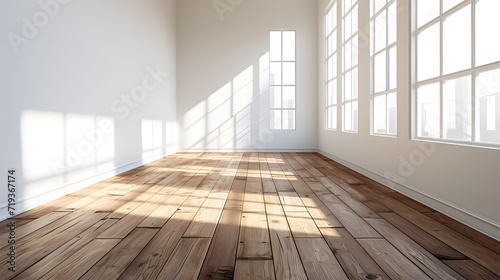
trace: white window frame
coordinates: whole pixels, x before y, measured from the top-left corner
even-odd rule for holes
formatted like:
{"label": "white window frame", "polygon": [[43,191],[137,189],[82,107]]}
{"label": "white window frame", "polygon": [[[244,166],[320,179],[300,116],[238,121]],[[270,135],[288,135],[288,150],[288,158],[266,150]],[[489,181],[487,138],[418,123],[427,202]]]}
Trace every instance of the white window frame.
{"label": "white window frame", "polygon": [[[389,0],[377,11],[375,11],[375,5],[374,0],[370,0],[370,31],[371,35],[370,42],[370,66],[371,70],[370,75],[371,80],[370,87],[370,102],[371,112],[370,116],[371,132],[372,135],[381,136],[397,137],[397,93],[398,89],[396,76],[396,85],[391,87],[390,75],[391,71],[397,71],[397,58],[396,59],[396,69],[391,69],[390,50],[395,49],[397,57],[397,45],[398,40],[397,35],[397,13],[396,16],[396,22],[389,22],[389,14],[391,5],[396,5],[396,12],[397,10],[397,0]],[[376,91],[375,84],[375,77],[376,73],[375,64],[375,57],[383,53],[385,51],[386,74],[386,88],[381,91]],[[375,98],[385,96],[385,122],[386,132],[384,133],[375,131]],[[375,52],[375,41],[377,41],[377,34],[375,29],[376,25],[376,18],[385,11],[386,12],[385,25],[385,45],[386,46]],[[396,96],[396,104],[395,129],[394,133],[389,133],[389,116],[388,95],[395,94]],[[389,34],[390,24],[395,24],[396,32],[396,36],[395,41],[389,44]]]}
{"label": "white window frame", "polygon": [[[350,34],[349,38],[345,38],[345,31],[346,27],[345,20],[348,15],[352,17],[352,13],[355,9],[359,20],[359,5],[358,0],[348,0],[352,4],[346,12],[345,10],[345,4],[346,0],[343,0],[341,5],[337,8],[340,12],[341,25],[340,27],[342,31],[341,42],[341,50],[342,54],[341,67],[341,81],[339,86],[341,86],[342,98],[341,102],[342,108],[342,132],[358,133],[359,127],[359,89],[356,97],[354,99],[351,94],[351,99],[346,99],[346,88],[345,86],[346,74],[351,73],[355,70],[358,71],[358,78],[359,76],[359,60],[358,39],[359,41],[358,33],[359,29],[357,21],[356,24],[356,30]],[[350,52],[351,56],[351,64],[349,68],[347,68],[345,63],[346,59],[346,47],[349,42],[353,47]],[[346,114],[351,113],[351,123],[350,125],[351,129],[346,129],[346,120],[347,122]],[[356,65],[354,67],[352,64],[353,50],[356,56],[358,56]],[[357,104],[358,110],[355,116],[353,112],[352,108],[353,104]],[[358,89],[358,80],[351,79],[351,90],[354,83]],[[357,117],[357,128],[354,127],[354,117]],[[346,109],[347,105],[352,106],[348,113]],[[351,31],[352,29],[352,23],[351,25]]]}
{"label": "white window frame", "polygon": [[[440,0],[440,15],[421,26],[417,29],[417,0],[411,0],[411,29],[412,33],[411,40],[411,55],[412,73],[411,77],[412,81],[411,95],[412,109],[411,120],[412,126],[411,133],[412,139],[472,146],[495,148],[500,148],[500,143],[481,142],[477,140],[478,136],[478,125],[476,105],[478,103],[476,97],[476,77],[481,73],[493,70],[500,69],[500,61],[494,62],[476,67],[475,56],[475,9],[476,1],[468,0],[463,1],[443,13],[443,9],[442,0]],[[443,137],[444,126],[443,109],[443,82],[468,76],[471,76],[471,97],[472,101],[471,112],[471,141],[464,140],[448,139]],[[467,69],[445,74],[443,74],[443,20],[448,16],[468,5],[471,4],[471,67]],[[417,81],[418,66],[417,61],[418,52],[417,45],[417,35],[421,32],[436,23],[439,23],[440,35],[440,71],[439,76],[420,81]],[[440,93],[439,91],[440,122],[439,137],[424,137],[418,135],[418,98],[417,91],[419,87],[435,83],[439,83]]]}
{"label": "white window frame", "polygon": [[[278,85],[269,83],[270,88],[277,87],[281,87],[281,106],[279,107],[270,108],[270,114],[271,118],[274,116],[273,111],[280,111],[281,118],[280,119],[281,121],[280,128],[275,128],[271,127],[271,130],[280,131],[296,131],[297,110],[296,112],[297,102],[297,79],[296,81],[297,64],[296,37],[296,30],[284,30],[270,30],[270,35],[272,31],[273,32],[281,32],[281,60],[272,60],[270,55],[269,58],[269,65],[274,62],[281,63],[281,83]],[[283,43],[283,32],[294,32],[295,42],[294,40],[295,56],[294,54],[295,60],[284,60],[283,57],[284,50]],[[295,63],[295,70],[294,74],[295,78],[295,83],[292,85],[284,85],[283,80],[283,63],[291,62]],[[294,107],[292,108],[286,107],[288,108],[283,107],[283,87],[295,87],[294,102]],[[283,128],[284,124],[284,111],[294,111],[293,128]],[[271,81],[271,72],[269,72],[269,81]],[[269,97],[272,98],[272,96]]]}
{"label": "white window frame", "polygon": [[[339,56],[338,39],[339,37],[338,11],[339,10],[337,0],[331,2],[326,11],[324,16],[325,36],[325,82],[325,130],[337,131],[338,125],[338,89],[339,83],[338,74]],[[330,78],[328,61],[335,58],[335,64],[333,64],[335,75],[332,74]],[[328,25],[332,19],[328,19],[330,15],[334,15],[335,22],[332,22],[332,28],[330,31]],[[334,35],[336,37],[334,41],[336,45],[329,48],[329,43]],[[331,89],[329,89],[329,84],[332,83]],[[330,93],[333,98],[329,98]],[[333,52],[330,48],[335,49]],[[331,109],[334,113],[330,113]]]}

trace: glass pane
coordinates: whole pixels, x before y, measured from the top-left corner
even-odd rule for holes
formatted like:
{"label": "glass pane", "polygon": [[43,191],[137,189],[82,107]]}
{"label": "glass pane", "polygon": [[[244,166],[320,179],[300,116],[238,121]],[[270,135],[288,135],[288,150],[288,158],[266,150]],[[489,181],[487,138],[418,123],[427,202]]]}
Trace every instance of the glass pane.
{"label": "glass pane", "polygon": [[344,70],[351,68],[351,41],[347,42],[344,48]]}
{"label": "glass pane", "polygon": [[354,34],[358,29],[358,12],[357,5],[352,11],[351,22],[352,20],[352,25],[351,34]]}
{"label": "glass pane", "polygon": [[283,85],[295,85],[295,62],[284,62],[283,65]]}
{"label": "glass pane", "polygon": [[332,30],[331,15],[331,10],[325,17],[325,37],[329,35]]}
{"label": "glass pane", "polygon": [[335,30],[332,34],[330,38],[331,51],[330,54],[336,51],[337,47],[337,30]]}
{"label": "glass pane", "polygon": [[330,56],[332,54],[331,41],[329,36],[326,40],[326,57]]}
{"label": "glass pane", "polygon": [[281,31],[271,31],[270,34],[270,60],[273,61],[281,61]]}
{"label": "glass pane", "polygon": [[500,36],[498,36],[498,28],[500,25],[500,18],[499,14],[500,8],[500,1],[496,0],[480,0],[476,2],[475,11],[476,15],[475,18],[476,22],[475,29],[475,42],[476,66],[487,64],[493,62],[500,61]]}
{"label": "glass pane", "polygon": [[437,23],[421,32],[417,37],[417,79],[420,81],[440,75],[440,36],[439,23]]}
{"label": "glass pane", "polygon": [[328,78],[329,80],[337,76],[337,70],[336,55],[335,55],[328,59]]}
{"label": "glass pane", "polygon": [[344,100],[350,100],[352,99],[351,88],[352,83],[351,76],[351,71],[350,71],[346,73],[344,77]]}
{"label": "glass pane", "polygon": [[330,106],[327,110],[327,128],[330,129],[337,129],[337,107],[335,106],[331,107]]}
{"label": "glass pane", "polygon": [[397,94],[398,93],[394,92],[393,93],[389,93],[387,96],[387,116],[388,122],[387,127],[388,125],[388,134],[396,135],[397,131]]}
{"label": "glass pane", "polygon": [[358,69],[357,67],[352,70],[352,97],[353,99],[357,99],[358,97]]}
{"label": "glass pane", "polygon": [[352,104],[352,122],[353,120],[352,129],[354,131],[358,131],[358,102],[356,101],[355,100]]}
{"label": "glass pane", "polygon": [[337,103],[337,93],[336,95],[337,90],[337,86],[336,79],[334,79],[334,80],[328,83],[327,90],[328,93],[327,98],[327,105],[333,105]]}
{"label": "glass pane", "polygon": [[475,104],[476,108],[476,129],[477,141],[493,143],[500,143],[500,69],[484,72],[479,74],[476,79],[476,100]]}
{"label": "glass pane", "polygon": [[295,61],[295,31],[283,31],[283,60],[286,61]]}
{"label": "glass pane", "polygon": [[392,44],[393,43],[397,40],[397,1],[396,1],[388,7],[388,45]]}
{"label": "glass pane", "polygon": [[269,89],[271,90],[270,94],[271,98],[271,102],[270,107],[273,108],[281,108],[282,102],[282,97],[281,86],[273,86]]}
{"label": "glass pane", "polygon": [[379,95],[374,98],[374,133],[380,133],[385,134],[387,133],[386,122],[386,95]]}
{"label": "glass pane", "polygon": [[443,13],[447,11],[452,8],[464,0],[443,0]]}
{"label": "glass pane", "polygon": [[472,137],[472,114],[471,103],[472,99],[471,92],[471,78],[469,76],[446,81],[443,84],[443,138],[448,139],[471,141]]}
{"label": "glass pane", "polygon": [[375,37],[375,21],[373,20],[371,20],[370,23],[370,56],[373,56],[374,52],[374,42],[376,38]]}
{"label": "glass pane", "polygon": [[386,0],[375,0],[374,6],[374,10],[375,14],[383,7],[385,6],[386,2]]}
{"label": "glass pane", "polygon": [[283,108],[295,108],[295,87],[293,86],[287,86],[283,87]]}
{"label": "glass pane", "polygon": [[397,47],[395,46],[389,50],[389,89],[395,89],[397,86]]}
{"label": "glass pane", "polygon": [[387,77],[386,70],[387,72],[386,66],[387,68],[386,61],[387,63],[386,51],[383,51],[374,57],[374,93],[379,92],[387,90],[387,83],[386,85]]}
{"label": "glass pane", "polygon": [[349,102],[344,105],[344,130],[349,131],[353,130],[352,129],[352,107],[350,102]]}
{"label": "glass pane", "polygon": [[353,68],[355,66],[358,64],[358,47],[357,49],[358,41],[358,37],[356,34],[351,41],[351,45],[352,63],[351,62]]}
{"label": "glass pane", "polygon": [[417,91],[417,135],[420,137],[440,138],[440,87],[439,83],[432,84],[420,87]]}
{"label": "glass pane", "polygon": [[283,129],[295,129],[295,110],[283,110]]}
{"label": "glass pane", "polygon": [[333,57],[329,58],[328,57],[327,64],[327,79],[329,80],[333,78],[334,77],[333,73],[334,69],[333,64]]}
{"label": "glass pane", "polygon": [[352,0],[344,0],[343,4],[343,8],[344,12],[343,14],[346,14],[348,12],[352,5]]}
{"label": "glass pane", "polygon": [[352,33],[351,18],[351,13],[350,13],[345,17],[344,22],[344,29],[345,39],[351,38],[350,37]]}
{"label": "glass pane", "polygon": [[443,24],[443,74],[447,74],[466,69],[471,67],[471,19],[470,4],[444,19]]}
{"label": "glass pane", "polygon": [[271,62],[270,65],[270,84],[273,85],[280,85],[282,84],[281,77],[281,62]]}
{"label": "glass pane", "polygon": [[337,23],[337,5],[335,2],[330,12],[330,14],[331,20],[330,18],[331,24],[331,30],[332,30],[336,27]]}
{"label": "glass pane", "polygon": [[271,123],[270,124],[271,129],[281,129],[281,110],[271,110],[270,113],[271,114],[270,119]]}
{"label": "glass pane", "polygon": [[386,11],[384,10],[380,15],[376,17],[375,22],[375,53],[386,47],[387,33],[386,16]]}
{"label": "glass pane", "polygon": [[417,28],[421,27],[422,26],[431,20],[439,16],[440,12],[440,1],[436,0],[418,0],[417,3]]}

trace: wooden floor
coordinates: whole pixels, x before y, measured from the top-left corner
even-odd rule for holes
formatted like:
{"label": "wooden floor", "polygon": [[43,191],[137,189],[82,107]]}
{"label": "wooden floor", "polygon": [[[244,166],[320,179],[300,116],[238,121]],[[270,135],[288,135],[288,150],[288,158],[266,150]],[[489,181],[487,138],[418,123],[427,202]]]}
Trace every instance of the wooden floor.
{"label": "wooden floor", "polygon": [[[341,165],[315,153],[180,153],[148,164],[16,216],[16,272],[8,271],[9,264],[2,260],[0,279],[270,279],[500,279],[500,243]],[[6,258],[10,219],[1,223],[0,233],[3,246],[0,252]]]}

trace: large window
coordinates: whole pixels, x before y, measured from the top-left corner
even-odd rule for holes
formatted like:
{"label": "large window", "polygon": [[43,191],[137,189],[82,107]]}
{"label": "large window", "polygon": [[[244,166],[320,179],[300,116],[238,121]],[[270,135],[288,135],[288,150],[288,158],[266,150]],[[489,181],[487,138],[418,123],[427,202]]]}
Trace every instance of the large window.
{"label": "large window", "polygon": [[271,118],[271,129],[280,130],[294,130],[296,119],[296,74],[295,31],[270,31],[270,88],[271,104],[270,108]]}
{"label": "large window", "polygon": [[357,0],[343,0],[342,3],[342,72],[342,105],[343,131],[352,132],[358,132],[358,7]]}
{"label": "large window", "polygon": [[335,1],[325,17],[325,35],[326,59],[325,63],[326,75],[326,128],[330,130],[337,130],[337,97],[338,99],[337,90],[337,58],[338,54],[337,49],[337,4]]}
{"label": "large window", "polygon": [[370,11],[371,43],[370,47],[371,61],[371,114],[372,134],[389,135],[396,135],[397,127],[397,51],[396,43],[397,39],[397,0],[371,0]]}
{"label": "large window", "polygon": [[500,141],[500,38],[497,34],[500,23],[500,1],[496,0],[440,0],[412,0],[413,19],[412,19],[415,61],[413,75],[414,84],[413,105],[414,112],[413,133],[417,138],[436,139],[444,141],[492,146],[498,146]]}

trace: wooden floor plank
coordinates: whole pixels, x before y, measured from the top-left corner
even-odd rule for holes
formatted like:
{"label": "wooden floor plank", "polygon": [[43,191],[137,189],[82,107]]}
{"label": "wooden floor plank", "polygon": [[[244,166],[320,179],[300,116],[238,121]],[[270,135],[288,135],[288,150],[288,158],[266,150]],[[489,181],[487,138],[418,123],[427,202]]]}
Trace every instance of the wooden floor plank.
{"label": "wooden floor plank", "polygon": [[187,212],[189,213],[177,213],[173,215],[171,219],[167,222],[144,248],[140,253],[121,275],[118,279],[125,279],[129,280],[136,279],[156,279],[165,264],[171,255],[194,216],[196,214]]}
{"label": "wooden floor plank", "polygon": [[395,213],[379,213],[382,217],[407,235],[424,248],[439,259],[452,260],[456,260],[467,259],[467,257],[438,239],[421,229],[402,217]]}
{"label": "wooden floor plank", "polygon": [[[199,279],[215,280],[224,279],[233,279],[235,270],[236,260],[236,256],[243,203],[245,194],[246,178],[242,179],[237,179],[232,181],[232,185],[218,225],[201,271]],[[242,169],[240,174],[248,173],[248,165],[244,164],[240,164],[237,169]],[[224,176],[235,177],[229,173]],[[242,157],[240,161],[246,161]]]}
{"label": "wooden floor plank", "polygon": [[138,228],[133,231],[102,258],[88,271],[80,278],[81,280],[88,279],[101,279],[99,280],[117,279],[136,257],[153,237],[158,231],[158,229]]}
{"label": "wooden floor plank", "polygon": [[211,238],[214,233],[222,211],[223,207],[225,203],[226,199],[208,197],[203,204],[189,227],[183,236],[186,237]]}
{"label": "wooden floor plank", "polygon": [[400,202],[379,191],[371,189],[364,190],[371,196],[387,206],[403,217],[410,221],[428,233],[432,235],[466,256],[472,259],[482,265],[496,274],[500,276],[500,266],[494,264],[500,263],[500,255],[464,236],[452,230],[444,225]]}
{"label": "wooden floor plank", "polygon": [[271,244],[276,278],[279,279],[307,279],[306,275],[289,228],[287,221],[278,197],[276,193],[265,193],[265,199],[267,216],[269,227]]}
{"label": "wooden floor plank", "polygon": [[278,192],[279,197],[282,204],[285,212],[302,212],[307,211],[307,210],[298,194],[295,192]]}
{"label": "wooden floor plank", "polygon": [[[9,275],[12,277],[18,274],[52,252],[62,245],[87,229],[105,217],[106,213],[83,213],[83,214],[65,223],[58,224],[58,222],[62,222],[68,215],[49,225],[52,230],[48,231],[45,227],[33,233],[28,235],[16,242],[16,272]],[[2,262],[0,265],[0,269],[7,271],[8,266],[11,266],[6,262]],[[3,252],[8,252],[5,248]]]}
{"label": "wooden floor plank", "polygon": [[473,229],[439,212],[428,212],[430,213],[425,213],[425,215],[441,223],[451,229],[459,233],[493,251],[500,255],[500,242]]}
{"label": "wooden floor plank", "polygon": [[324,204],[315,194],[301,194],[300,197],[314,221],[319,228],[324,227],[344,227],[340,222]]}
{"label": "wooden floor plank", "polygon": [[[179,153],[118,175],[21,214],[16,221],[16,272],[8,274],[7,278],[22,279],[201,279],[205,280],[260,279],[500,279],[500,243],[324,156],[316,153],[249,153]],[[9,219],[1,222],[0,237],[7,240]],[[7,271],[8,263],[1,263],[0,268]],[[9,252],[6,244],[0,250]]]}
{"label": "wooden floor plank", "polygon": [[263,196],[262,185],[260,181],[260,173],[259,176],[259,181],[251,181],[247,180],[246,185],[244,201],[243,210],[245,212],[264,212],[265,210],[264,200]]}
{"label": "wooden floor plank", "polygon": [[251,212],[244,212],[242,215],[238,246],[237,257],[239,259],[271,259],[271,248],[269,238],[269,233],[267,219],[265,213]]}
{"label": "wooden floor plank", "polygon": [[62,262],[59,266],[52,270],[42,277],[38,277],[35,279],[68,279],[66,280],[78,279],[88,270],[94,265],[96,261],[100,259],[114,247],[120,241],[116,239],[94,239],[84,247],[77,251]]}
{"label": "wooden floor plank", "polygon": [[334,280],[343,279],[347,280],[348,278],[327,244],[323,238],[297,238],[296,241],[297,247],[309,279],[327,279]]}
{"label": "wooden floor plank", "polygon": [[198,279],[197,278],[202,266],[204,257],[210,245],[210,238],[182,238],[169,260],[160,273],[157,279],[180,279],[178,280]]}
{"label": "wooden floor plank", "polygon": [[273,264],[271,260],[237,260],[236,264],[236,268],[235,275],[234,279],[243,280],[274,280],[275,278]]}
{"label": "wooden floor plank", "polygon": [[500,279],[500,276],[498,276],[483,267],[472,260],[444,260],[444,264],[445,263],[460,274],[467,279],[481,279],[496,280]]}
{"label": "wooden floor plank", "polygon": [[236,252],[238,244],[238,238],[241,216],[241,210],[227,209],[222,212],[221,218],[205,261],[199,279],[208,279],[212,280],[217,279],[233,279],[235,270],[235,264]]}
{"label": "wooden floor plank", "polygon": [[381,238],[380,234],[375,230],[363,219],[352,210],[333,194],[328,195],[322,195],[319,197],[326,206],[335,216],[350,233],[356,238]]}
{"label": "wooden floor plank", "polygon": [[425,279],[431,279],[422,271],[403,255],[387,241],[383,239],[362,239],[358,241],[368,253],[378,264],[391,279],[412,279],[416,280]]}
{"label": "wooden floor plank", "polygon": [[404,255],[429,276],[433,279],[459,279],[466,280],[434,256],[410,238],[386,221],[382,219],[367,219],[368,222],[388,241]]}
{"label": "wooden floor plank", "polygon": [[313,238],[321,237],[321,234],[318,229],[316,225],[310,215],[308,211],[302,212],[286,212],[285,210],[285,214],[294,238],[306,237]]}
{"label": "wooden floor plank", "polygon": [[139,205],[115,224],[106,231],[99,235],[97,238],[124,238],[136,227],[149,215],[158,207],[161,202],[162,196],[157,196],[153,195],[148,197],[144,202]]}
{"label": "wooden floor plank", "polygon": [[336,257],[339,261],[349,279],[356,279],[369,280],[367,279],[385,280],[390,279],[380,267],[366,252],[345,228],[321,228],[321,232]]}
{"label": "wooden floor plank", "polygon": [[259,153],[259,164],[261,172],[261,179],[264,193],[271,192],[271,193],[276,192],[276,188],[274,182],[272,178],[271,172],[268,165],[267,158],[265,153]]}
{"label": "wooden floor plank", "polygon": [[89,228],[77,236],[73,238],[33,265],[18,275],[15,279],[37,279],[47,274],[47,273],[55,268],[65,260],[72,256],[75,252],[81,249],[93,240],[95,239],[95,237],[114,224],[117,220],[105,219],[97,222]]}
{"label": "wooden floor plank", "polygon": [[[57,220],[69,214],[71,212],[51,212],[37,219],[31,220],[31,218],[29,222],[20,224],[16,220],[16,226],[15,231],[16,241],[27,235],[43,227],[48,225]],[[0,236],[0,240],[8,240],[10,234],[10,230],[1,235]],[[2,227],[8,229],[8,222]],[[10,220],[13,221],[15,220]]]}

